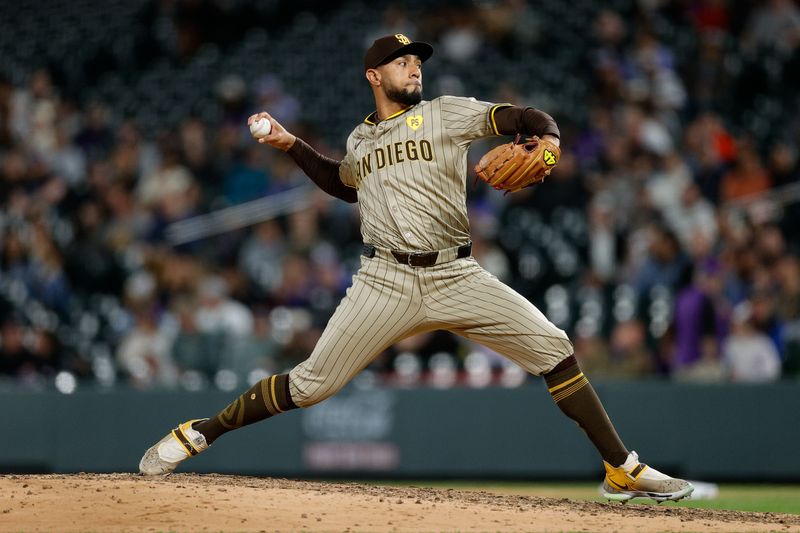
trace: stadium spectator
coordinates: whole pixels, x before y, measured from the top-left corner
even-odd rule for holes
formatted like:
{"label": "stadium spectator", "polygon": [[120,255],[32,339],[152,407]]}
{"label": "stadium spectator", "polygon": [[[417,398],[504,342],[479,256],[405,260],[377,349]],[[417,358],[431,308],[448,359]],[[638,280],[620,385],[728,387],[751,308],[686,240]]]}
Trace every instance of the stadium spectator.
{"label": "stadium spectator", "polygon": [[675,61],[672,51],[658,40],[656,36],[645,28],[637,30],[633,46],[629,51],[623,65],[623,71],[626,82],[627,97],[633,102],[646,103],[652,106],[656,113],[679,111],[685,105],[687,97],[684,85],[676,71]]}
{"label": "stadium spectator", "polygon": [[259,146],[253,146],[246,150],[243,160],[234,164],[224,178],[224,192],[226,200],[232,204],[236,204],[256,199],[264,196],[269,192],[270,180],[267,170],[265,151]]}
{"label": "stadium spectator", "polygon": [[615,326],[610,338],[610,359],[609,376],[619,378],[643,378],[651,375],[655,372],[654,355],[647,346],[646,330],[644,324],[638,320],[621,321]]}
{"label": "stadium spectator", "polygon": [[623,242],[614,216],[613,199],[606,194],[597,194],[589,206],[589,230],[588,257],[592,272],[600,280],[605,283],[612,282],[617,274],[618,263],[622,253]]}
{"label": "stadium spectator", "polygon": [[[76,289],[87,292],[97,291],[107,293],[115,293],[124,280],[125,274],[117,258],[110,250],[107,239],[114,227],[105,223],[108,219],[104,207],[98,200],[86,198],[78,207],[74,238],[66,248],[66,270]],[[133,230],[131,226],[125,230]]]}
{"label": "stadium spectator", "polygon": [[770,339],[782,360],[784,353],[784,328],[783,321],[777,313],[776,305],[777,303],[777,295],[771,290],[762,290],[755,290],[750,301],[750,319],[749,323],[759,331]]}
{"label": "stadium spectator", "polygon": [[679,376],[701,379],[701,376],[711,379],[713,375],[708,373],[719,364],[720,349],[718,339],[717,322],[717,314],[713,301],[707,292],[712,277],[716,275],[717,265],[713,261],[703,265],[699,265],[697,269],[687,265],[680,282],[681,286],[677,293],[672,330],[672,349],[669,363],[670,371]]}
{"label": "stadium spectator", "polygon": [[85,177],[86,169],[86,158],[84,152],[70,142],[68,133],[62,126],[55,128],[55,138],[53,147],[43,154],[54,174],[64,179],[66,183],[73,187],[77,186]]}
{"label": "stadium spectator", "polygon": [[196,318],[196,307],[197,303],[193,297],[186,295],[174,297],[170,311],[177,322],[177,330],[170,349],[173,358],[182,377],[194,373],[210,381],[219,368],[220,359],[223,355],[225,335],[215,331],[209,332],[200,331]]}
{"label": "stadium spectator", "polygon": [[735,382],[756,383],[774,381],[780,377],[780,370],[781,366],[780,357],[774,345],[767,336],[757,330],[751,322],[752,316],[750,302],[743,302],[734,309],[732,320],[733,329],[730,336],[726,341],[723,347],[723,356],[729,379]]}
{"label": "stadium spectator", "polygon": [[268,313],[261,309],[254,313],[253,330],[251,334],[237,339],[235,343],[223,352],[219,364],[220,368],[226,369],[235,373],[240,381],[245,382],[250,379],[251,373],[255,371],[272,374],[283,370],[285,365],[280,357],[280,346],[273,334],[271,322]]}
{"label": "stadium spectator", "polygon": [[14,95],[11,106],[10,124],[13,136],[25,147],[30,149],[39,154],[44,154],[55,146],[56,134],[56,122],[59,99],[50,74],[46,69],[38,69],[31,73],[29,84],[27,88],[18,88]]}
{"label": "stadium spectator", "polygon": [[50,308],[63,312],[67,309],[71,296],[70,283],[64,271],[62,257],[46,228],[41,225],[36,225],[33,230],[29,248],[29,259],[24,276],[30,295]]}
{"label": "stadium spectator", "polygon": [[286,239],[280,226],[275,220],[263,222],[256,226],[251,234],[245,241],[240,249],[239,258],[239,266],[249,277],[252,283],[267,292],[272,292],[278,287],[282,273],[281,269],[287,246]]}
{"label": "stadium spectator", "polygon": [[674,206],[665,216],[684,248],[697,258],[702,259],[710,249],[716,241],[718,233],[716,211],[713,205],[703,197],[698,186],[694,183],[688,183],[682,193],[680,203]]}
{"label": "stadium spectator", "polygon": [[672,232],[662,225],[654,224],[649,228],[648,237],[648,255],[640,269],[636,273],[633,281],[635,288],[640,295],[647,295],[655,286],[662,286],[673,289],[678,287],[683,272],[687,265],[685,256],[676,237]]}
{"label": "stadium spectator", "polygon": [[646,190],[649,203],[659,211],[661,218],[665,220],[676,230],[676,226],[681,215],[681,205],[685,192],[691,181],[691,175],[688,167],[681,157],[675,152],[670,152],[661,159],[658,169],[647,177]]}
{"label": "stadium spectator", "polygon": [[231,298],[228,293],[228,284],[221,276],[209,276],[202,280],[198,289],[199,306],[194,317],[198,330],[202,332],[213,333],[221,333],[233,336],[240,336],[249,334],[252,330],[253,322],[252,312],[241,303]]}
{"label": "stadium spectator", "polygon": [[125,283],[125,293],[126,305],[133,317],[133,326],[120,341],[116,356],[121,368],[128,376],[133,386],[143,388],[158,386],[171,387],[177,383],[177,372],[170,349],[171,341],[170,336],[163,326],[162,313],[156,304],[156,280],[148,271],[142,271],[131,276]]}
{"label": "stadium spectator", "polygon": [[720,187],[721,199],[725,201],[740,199],[766,191],[771,187],[771,180],[754,147],[748,143],[740,147],[734,167],[722,176]]}

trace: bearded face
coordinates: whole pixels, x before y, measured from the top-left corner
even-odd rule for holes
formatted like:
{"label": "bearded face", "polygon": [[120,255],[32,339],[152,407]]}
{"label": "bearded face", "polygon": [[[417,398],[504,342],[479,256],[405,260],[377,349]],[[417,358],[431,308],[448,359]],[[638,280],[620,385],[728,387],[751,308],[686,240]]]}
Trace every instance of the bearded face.
{"label": "bearded face", "polygon": [[385,95],[391,100],[397,103],[408,106],[418,104],[422,99],[422,74],[421,67],[422,63],[417,56],[410,54],[396,58],[380,67],[381,83]]}
{"label": "bearded face", "polygon": [[396,87],[386,87],[386,94],[391,100],[404,105],[417,105],[422,99],[422,89],[421,85],[411,85],[400,88]]}

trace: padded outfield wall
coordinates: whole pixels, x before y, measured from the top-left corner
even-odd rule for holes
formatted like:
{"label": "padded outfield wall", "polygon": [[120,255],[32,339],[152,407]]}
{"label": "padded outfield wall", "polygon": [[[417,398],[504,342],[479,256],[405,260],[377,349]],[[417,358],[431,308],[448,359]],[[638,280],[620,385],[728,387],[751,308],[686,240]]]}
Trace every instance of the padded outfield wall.
{"label": "padded outfield wall", "polygon": [[[310,409],[295,411],[222,437],[210,450],[185,465],[184,471],[303,477],[439,478],[598,479],[602,468],[592,447],[574,423],[562,416],[540,383],[514,389],[350,389]],[[668,472],[693,479],[799,481],[800,469],[800,383],[782,383],[768,386],[682,385],[665,382],[596,383],[595,385],[624,440],[645,460]],[[143,450],[179,421],[215,413],[232,399],[232,393],[213,392],[199,393],[80,390],[70,396],[53,392],[23,392],[1,391],[0,472],[134,472]]]}

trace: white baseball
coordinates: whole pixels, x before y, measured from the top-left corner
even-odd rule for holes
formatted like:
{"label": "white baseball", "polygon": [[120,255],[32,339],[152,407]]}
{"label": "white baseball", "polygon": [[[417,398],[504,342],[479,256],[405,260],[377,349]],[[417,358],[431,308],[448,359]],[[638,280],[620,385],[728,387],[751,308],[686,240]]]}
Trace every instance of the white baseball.
{"label": "white baseball", "polygon": [[267,136],[271,133],[272,126],[270,121],[264,117],[260,119],[256,120],[250,125],[250,131],[254,138],[259,139],[263,138]]}

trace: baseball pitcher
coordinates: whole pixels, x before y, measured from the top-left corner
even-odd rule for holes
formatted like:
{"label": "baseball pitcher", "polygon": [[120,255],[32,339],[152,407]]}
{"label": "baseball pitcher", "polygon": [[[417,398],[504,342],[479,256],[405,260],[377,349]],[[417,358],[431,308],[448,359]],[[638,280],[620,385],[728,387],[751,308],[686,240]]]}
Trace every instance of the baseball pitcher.
{"label": "baseball pitcher", "polygon": [[531,303],[481,267],[472,256],[466,205],[467,152],[472,141],[489,136],[517,135],[517,141],[484,158],[475,170],[490,185],[512,192],[542,180],[557,163],[560,155],[559,128],[550,115],[538,110],[451,96],[422,101],[422,65],[434,52],[430,45],[399,34],[378,38],[364,55],[364,72],[375,98],[375,110],[349,134],[345,159],[337,162],[320,154],[264,112],[251,116],[249,122],[266,118],[271,126],[258,142],[286,151],[316,184],[331,195],[359,205],[364,243],[360,268],[310,356],[287,374],[275,375],[258,382],[213,418],[193,419],[179,425],[145,452],[139,466],[142,475],[170,474],[183,460],[202,452],[225,433],[299,407],[309,407],[335,394],[387,347],[408,336],[441,328],[482,344],[512,360],[532,374],[543,376],[557,406],[581,427],[603,458],[606,474],[603,487],[606,498],[623,501],[642,496],[659,501],[684,499],[694,490],[688,482],[665,475],[639,461],[636,452],[627,450],[574,356],[571,340]]}

